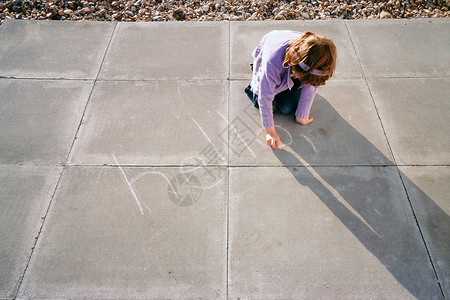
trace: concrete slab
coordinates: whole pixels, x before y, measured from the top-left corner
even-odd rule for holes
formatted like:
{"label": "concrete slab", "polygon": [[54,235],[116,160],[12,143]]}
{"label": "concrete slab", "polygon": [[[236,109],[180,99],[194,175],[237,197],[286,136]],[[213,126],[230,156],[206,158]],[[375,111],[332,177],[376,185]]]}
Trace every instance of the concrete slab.
{"label": "concrete slab", "polygon": [[251,78],[252,74],[249,64],[253,62],[251,54],[258,43],[265,34],[273,30],[292,30],[302,32],[308,30],[325,35],[333,40],[338,50],[338,59],[336,72],[334,76],[337,78],[357,78],[362,76],[361,69],[357,60],[346,26],[344,22],[327,20],[329,21],[274,21],[252,22],[230,22],[231,47],[230,51],[230,75],[232,79]]}
{"label": "concrete slab", "polygon": [[[221,81],[115,82],[100,82],[96,84],[73,152],[72,163],[81,164],[115,164],[112,153],[124,164],[152,165],[163,164],[202,164],[227,164],[227,152],[226,143],[219,138],[219,134],[226,129],[227,103],[227,83]],[[203,161],[194,163],[192,157],[198,157]]]}
{"label": "concrete slab", "polygon": [[113,79],[134,80],[138,79],[153,80],[176,79],[224,79],[228,77],[228,50],[229,46],[228,22],[186,23],[165,23],[118,23],[111,45],[111,49],[107,55],[99,77],[105,79]]}
{"label": "concrete slab", "polygon": [[317,299],[354,298],[361,299],[372,298],[405,299],[443,299],[397,171],[395,167],[299,168],[231,168],[230,173],[229,245],[229,298],[313,298]]}
{"label": "concrete slab", "polygon": [[95,79],[97,75],[115,24],[104,22],[89,22],[49,21],[41,22],[21,20],[6,20],[0,28],[0,76],[11,77],[44,78]]}
{"label": "concrete slab", "polygon": [[0,100],[2,107],[0,113],[0,160],[0,164],[62,164],[66,162],[68,154],[80,122],[82,114],[94,82],[86,81],[64,81],[0,79]]}
{"label": "concrete slab", "polygon": [[448,95],[450,91],[450,79],[446,78],[426,79],[383,79],[370,79],[369,84],[389,141],[398,164],[420,164],[448,164],[450,160],[450,136],[448,130],[448,121],[450,114],[450,99]]}
{"label": "concrete slab", "polygon": [[0,212],[0,298],[14,298],[31,254],[37,236],[43,221],[41,217],[45,216],[47,209],[61,172],[62,168],[46,167],[32,167],[0,166],[0,189],[1,193]]}
{"label": "concrete slab", "polygon": [[385,20],[378,20],[374,22],[370,20],[346,21],[348,27],[360,61],[366,76],[383,77],[419,77],[450,76],[450,40],[448,36],[450,29],[450,20],[443,19]]}
{"label": "concrete slab", "polygon": [[450,200],[448,195],[450,194],[450,167],[400,167],[407,191],[423,234],[435,268],[446,298],[450,298],[450,238],[449,234],[450,222]]}
{"label": "concrete slab", "polygon": [[[281,148],[302,158],[302,163],[313,165],[388,165],[393,164],[391,155],[365,81],[361,79],[330,80],[325,86],[320,87],[313,104],[311,114],[314,119],[313,123],[306,126],[302,126],[296,123],[293,116],[283,115],[274,115],[275,124],[283,144]],[[248,85],[249,81],[231,81],[229,147],[230,165],[294,165],[299,163],[297,159],[290,161],[291,155],[277,157],[277,151],[271,151],[265,144],[265,134],[262,125],[259,112],[252,104],[244,92],[244,88]]]}
{"label": "concrete slab", "polygon": [[[193,169],[155,168],[67,167],[65,171],[19,293],[19,298],[97,298],[120,299],[177,298],[181,296],[187,298],[224,299],[226,291],[226,220],[227,168],[197,168]],[[142,210],[141,214],[136,198],[141,202]]]}

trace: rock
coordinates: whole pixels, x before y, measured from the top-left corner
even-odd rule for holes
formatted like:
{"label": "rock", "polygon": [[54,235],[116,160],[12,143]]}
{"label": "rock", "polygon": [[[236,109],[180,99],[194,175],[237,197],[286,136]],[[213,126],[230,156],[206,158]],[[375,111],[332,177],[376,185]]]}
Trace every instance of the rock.
{"label": "rock", "polygon": [[308,13],[304,12],[300,12],[301,17],[306,18],[304,19],[309,19],[310,17]]}
{"label": "rock", "polygon": [[392,16],[389,12],[385,11],[382,11],[380,14],[380,18],[384,19],[387,18],[392,18]]}
{"label": "rock", "polygon": [[258,19],[258,13],[256,12],[254,12],[250,17],[245,20],[248,21],[257,21]]}
{"label": "rock", "polygon": [[345,1],[329,0],[291,0],[287,1],[273,0],[253,0],[241,1],[219,0],[64,0],[0,0],[0,24],[7,18],[38,20],[42,19],[69,20],[128,21],[175,21],[190,20],[194,21],[247,20],[264,20],[273,19],[277,20],[292,19],[361,19],[414,18],[422,17],[441,18],[450,17],[449,10],[450,0],[412,0],[408,1],[396,0],[349,0]]}
{"label": "rock", "polygon": [[186,17],[186,15],[183,9],[181,8],[179,8],[175,10],[172,15],[173,15],[173,17],[177,20],[184,20]]}
{"label": "rock", "polygon": [[370,6],[366,8],[365,8],[367,13],[371,13],[374,12],[374,8]]}

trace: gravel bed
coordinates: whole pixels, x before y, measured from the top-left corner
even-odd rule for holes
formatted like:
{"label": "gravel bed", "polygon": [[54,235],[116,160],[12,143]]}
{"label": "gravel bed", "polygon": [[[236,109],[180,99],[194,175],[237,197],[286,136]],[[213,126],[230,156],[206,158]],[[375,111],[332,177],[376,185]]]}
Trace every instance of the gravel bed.
{"label": "gravel bed", "polygon": [[450,0],[367,0],[363,1],[343,0],[298,0],[294,1],[272,0],[246,0],[236,1],[208,0],[204,1],[196,0],[100,0],[0,0],[0,23],[7,19],[58,20],[85,20],[135,22],[146,21],[219,21],[223,20],[238,21],[271,20],[367,19],[400,18],[440,18],[449,17]]}

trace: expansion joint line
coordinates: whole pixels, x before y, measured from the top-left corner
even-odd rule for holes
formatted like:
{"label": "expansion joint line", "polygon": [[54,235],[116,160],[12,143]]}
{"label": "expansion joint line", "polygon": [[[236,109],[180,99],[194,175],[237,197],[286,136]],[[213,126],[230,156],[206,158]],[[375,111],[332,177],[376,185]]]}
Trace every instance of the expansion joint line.
{"label": "expansion joint line", "polygon": [[[229,162],[230,154],[230,149],[229,145],[230,135],[230,130],[227,130],[227,180],[228,178],[227,187],[227,194],[228,196],[226,200],[226,300],[229,296],[229,222],[230,188],[230,178],[229,174],[230,170],[229,168],[230,160]],[[230,122],[230,114],[229,110],[230,106],[230,96],[231,80],[230,82],[231,74],[231,22],[228,22],[228,67],[227,90],[226,98],[227,100],[227,126]],[[229,129],[229,126],[226,127]]]}
{"label": "expansion joint line", "polygon": [[41,217],[41,224],[38,232],[36,237],[25,267],[23,272],[20,278],[19,283],[16,290],[14,294],[14,299],[17,298],[19,292],[23,282],[26,273],[30,264],[32,258],[39,239],[41,235],[47,216],[50,210],[51,205],[55,196],[60,185],[64,170],[68,164],[69,159],[71,154],[80,129],[82,123],[89,103],[96,83],[105,59],[107,53],[111,43],[113,35],[114,35],[117,24],[115,22],[107,46],[97,73],[84,108],[78,127],[69,150],[64,163],[61,167],[62,167],[61,171],[59,175],[58,180],[51,196],[46,210],[44,216]]}
{"label": "expansion joint line", "polygon": [[87,100],[76,132],[75,136],[73,140],[68,154],[66,158],[66,161],[65,166],[66,166],[71,156],[75,142],[77,138],[82,124],[85,117],[86,112],[92,96],[94,88],[95,88],[96,84],[99,80],[98,79],[99,75],[104,63],[105,59],[110,47],[112,39],[114,35],[116,29],[117,23],[114,23],[114,27],[113,28],[104,54],[98,70]]}
{"label": "expansion joint line", "polygon": [[403,178],[402,172],[397,168],[398,173],[400,177],[401,182],[407,197],[408,202],[411,207],[413,215],[421,237],[423,241],[425,249],[429,259],[436,279],[443,298],[444,299],[445,299],[445,295],[442,287],[435,267],[433,261],[431,257],[431,254],[425,240],[424,236],[413,207],[406,185]]}
{"label": "expansion joint line", "polygon": [[38,232],[34,240],[33,247],[31,248],[31,252],[27,260],[27,262],[23,272],[20,278],[19,283],[15,292],[14,295],[13,299],[16,299],[17,297],[23,282],[26,272],[27,271],[33,255],[43,228],[45,221],[50,209],[51,204],[53,200],[57,190],[60,184],[64,168],[65,167],[62,167],[57,183],[50,198],[50,200],[46,210],[44,216],[41,217],[41,224]]}
{"label": "expansion joint line", "polygon": [[380,115],[376,104],[369,84],[365,73],[363,68],[351,34],[348,25],[347,21],[345,21],[344,24],[352,44],[353,49],[355,54],[361,71],[363,76],[371,98],[373,104],[378,117],[380,123],[390,152],[394,161],[394,164],[397,168],[398,173],[410,207],[417,227],[419,231],[422,240],[436,279],[443,298],[445,298],[445,296],[438,276],[428,247],[419,222],[413,206],[405,183],[401,172],[398,165],[394,154],[392,148],[388,139],[387,134]]}
{"label": "expansion joint line", "polygon": [[370,86],[368,82],[367,77],[363,68],[359,57],[355,47],[354,42],[346,21],[344,23],[345,26],[352,45],[353,50],[356,56],[359,67],[362,74],[367,87],[374,107],[379,121],[382,128],[383,133],[389,149],[389,151],[392,156],[394,163],[394,165],[397,165],[397,162],[391,146],[383,123],[374,99]]}

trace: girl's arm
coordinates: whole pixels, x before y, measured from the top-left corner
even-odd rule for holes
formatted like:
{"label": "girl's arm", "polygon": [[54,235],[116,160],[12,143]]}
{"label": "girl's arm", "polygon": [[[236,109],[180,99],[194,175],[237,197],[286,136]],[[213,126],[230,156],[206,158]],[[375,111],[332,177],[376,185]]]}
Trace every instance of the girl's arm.
{"label": "girl's arm", "polygon": [[264,71],[260,81],[260,94],[258,97],[259,104],[262,121],[266,134],[266,143],[269,147],[273,148],[277,148],[281,145],[281,141],[275,130],[273,118],[273,101],[275,94],[275,86],[279,83],[280,79],[278,74],[272,69],[269,62],[264,67]]}
{"label": "girl's arm", "polygon": [[273,69],[272,65],[269,61],[268,63],[262,63],[262,74],[259,82],[260,86],[258,98],[260,110],[263,126],[266,128],[274,126],[273,115],[273,100],[275,96],[275,89],[276,85],[280,82],[279,74],[276,74]]}
{"label": "girl's arm", "polygon": [[315,96],[317,91],[317,87],[310,84],[305,84],[302,88],[297,109],[295,114],[296,118],[296,122],[302,125],[306,125],[312,122],[313,120],[314,119],[309,117],[311,107]]}

